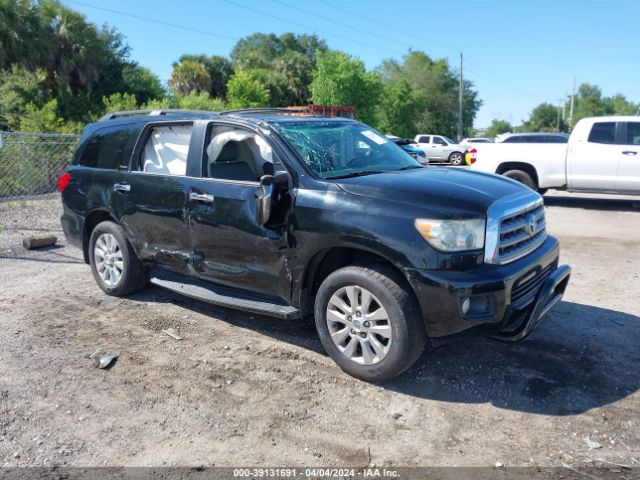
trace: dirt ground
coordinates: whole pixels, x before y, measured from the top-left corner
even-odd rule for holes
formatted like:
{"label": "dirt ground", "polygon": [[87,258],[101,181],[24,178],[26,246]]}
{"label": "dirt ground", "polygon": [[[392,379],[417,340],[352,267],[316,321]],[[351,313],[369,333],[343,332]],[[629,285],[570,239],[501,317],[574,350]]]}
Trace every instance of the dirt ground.
{"label": "dirt ground", "polygon": [[[382,385],[367,384],[347,376],[324,354],[312,324],[254,316],[193,301],[153,286],[127,299],[108,297],[97,287],[79,252],[60,239],[58,247],[28,253],[19,244],[28,227],[63,235],[57,222],[59,200],[0,203],[0,466],[198,466],[493,466],[497,463],[510,466],[610,465],[601,461],[640,466],[640,207],[631,199],[550,192],[545,198],[549,231],[561,239],[562,261],[573,265],[573,276],[564,300],[528,339],[512,346],[485,339],[461,339],[425,352],[415,366],[396,380]],[[87,356],[99,348],[121,352],[111,370],[97,370]],[[170,326],[185,339],[178,341],[160,332]]]}

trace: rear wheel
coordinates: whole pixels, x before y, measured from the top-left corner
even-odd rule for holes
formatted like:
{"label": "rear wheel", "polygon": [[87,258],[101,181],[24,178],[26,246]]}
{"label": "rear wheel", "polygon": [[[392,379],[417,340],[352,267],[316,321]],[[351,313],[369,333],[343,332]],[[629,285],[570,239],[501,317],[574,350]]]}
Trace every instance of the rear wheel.
{"label": "rear wheel", "polygon": [[89,259],[94,278],[102,290],[109,295],[118,296],[125,296],[144,286],[148,282],[149,276],[148,270],[140,261],[127,240],[121,227],[113,222],[105,221],[97,225],[91,233],[89,248]]}
{"label": "rear wheel", "polygon": [[537,188],[535,182],[529,173],[521,170],[510,170],[503,173],[504,176],[510,178],[519,182],[534,190]]}
{"label": "rear wheel", "polygon": [[449,157],[449,163],[450,163],[455,166],[459,166],[460,165],[464,162],[464,158],[462,153],[460,152],[453,152]]}
{"label": "rear wheel", "polygon": [[320,339],[332,359],[348,374],[366,381],[384,381],[395,377],[411,366],[423,351],[426,339],[426,333],[414,298],[402,285],[401,279],[392,270],[376,267],[348,266],[335,271],[324,280],[317,292],[315,306],[315,320]]}

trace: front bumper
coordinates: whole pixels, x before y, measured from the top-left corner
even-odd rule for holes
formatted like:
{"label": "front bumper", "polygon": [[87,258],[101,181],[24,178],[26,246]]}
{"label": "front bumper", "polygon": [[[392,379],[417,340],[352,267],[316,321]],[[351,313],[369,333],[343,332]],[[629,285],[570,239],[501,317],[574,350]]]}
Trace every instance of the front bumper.
{"label": "front bumper", "polygon": [[[406,273],[419,301],[428,335],[433,339],[461,333],[473,333],[489,335],[504,341],[515,341],[525,338],[539,323],[543,317],[560,301],[568,283],[571,269],[566,265],[558,267],[559,247],[556,238],[548,237],[540,247],[525,257],[506,265],[483,264],[463,271],[410,269]],[[462,306],[466,298],[478,308],[471,307],[465,314]]]}

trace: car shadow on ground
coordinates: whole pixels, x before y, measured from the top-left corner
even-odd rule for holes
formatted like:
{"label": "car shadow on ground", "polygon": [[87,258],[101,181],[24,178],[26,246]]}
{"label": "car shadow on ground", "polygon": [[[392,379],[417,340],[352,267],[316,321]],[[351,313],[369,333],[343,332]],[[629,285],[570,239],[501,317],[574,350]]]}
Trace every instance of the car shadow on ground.
{"label": "car shadow on ground", "polygon": [[[479,337],[456,339],[437,348],[428,348],[414,366],[398,378],[380,385],[389,390],[419,398],[458,403],[489,403],[504,409],[550,415],[573,415],[613,403],[637,391],[640,387],[640,318],[626,313],[572,302],[561,302],[529,338],[515,344],[503,343]],[[326,355],[317,335],[312,321],[286,321],[213,306],[154,287],[132,297],[136,300],[172,303],[188,309],[243,328]]]}
{"label": "car shadow on ground", "polygon": [[565,196],[543,196],[545,206],[552,206],[593,210],[616,211],[631,211],[640,213],[640,196],[636,199],[631,199],[626,197],[614,198],[582,197],[584,196],[570,196],[569,194]]}
{"label": "car shadow on ground", "polygon": [[[22,247],[15,247],[9,251],[14,251],[17,253],[5,254],[0,254],[0,260],[9,260],[26,261],[50,263],[75,264],[84,264],[85,262],[77,257],[77,255],[70,255],[58,251],[66,249],[64,245],[55,244],[50,246],[39,248],[33,251],[26,250]],[[44,255],[37,255],[39,254],[46,254]]]}

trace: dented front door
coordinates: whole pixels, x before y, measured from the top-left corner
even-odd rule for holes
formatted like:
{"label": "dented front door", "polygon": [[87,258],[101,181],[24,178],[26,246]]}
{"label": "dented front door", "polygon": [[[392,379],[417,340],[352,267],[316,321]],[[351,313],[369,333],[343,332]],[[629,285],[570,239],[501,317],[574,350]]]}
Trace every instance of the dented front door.
{"label": "dented front door", "polygon": [[204,178],[193,180],[188,203],[188,218],[191,234],[194,266],[196,275],[219,284],[276,297],[286,300],[290,298],[291,278],[286,227],[272,228],[256,223],[256,192],[259,187],[256,182],[238,182]]}

